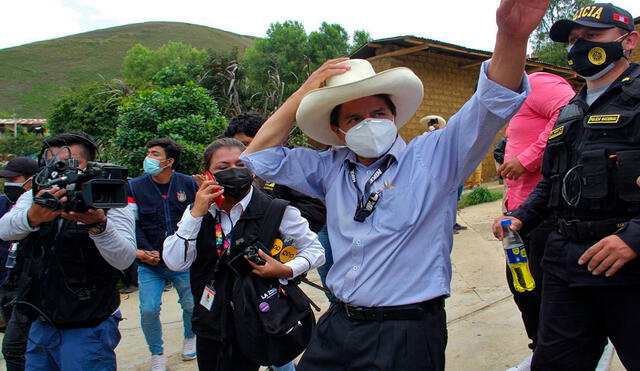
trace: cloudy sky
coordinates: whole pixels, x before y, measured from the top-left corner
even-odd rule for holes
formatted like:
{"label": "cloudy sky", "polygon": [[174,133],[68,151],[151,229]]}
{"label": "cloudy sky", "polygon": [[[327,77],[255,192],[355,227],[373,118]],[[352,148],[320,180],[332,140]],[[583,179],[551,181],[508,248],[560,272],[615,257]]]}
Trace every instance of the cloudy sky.
{"label": "cloudy sky", "polygon": [[[338,23],[351,33],[357,29],[367,30],[374,39],[404,35],[410,35],[439,40],[477,49],[492,50],[496,29],[494,12],[500,0],[453,0],[443,1],[373,0],[365,1],[343,0],[276,0],[268,1],[246,0],[225,1],[186,0],[174,1],[154,0],[1,0],[0,12],[3,16],[0,25],[0,49],[108,27],[147,21],[173,21],[193,23],[242,34],[263,37],[270,23],[288,20],[296,20],[302,22],[308,32],[317,29],[322,22]],[[640,14],[640,0],[617,0],[615,4],[627,9],[636,17]]]}

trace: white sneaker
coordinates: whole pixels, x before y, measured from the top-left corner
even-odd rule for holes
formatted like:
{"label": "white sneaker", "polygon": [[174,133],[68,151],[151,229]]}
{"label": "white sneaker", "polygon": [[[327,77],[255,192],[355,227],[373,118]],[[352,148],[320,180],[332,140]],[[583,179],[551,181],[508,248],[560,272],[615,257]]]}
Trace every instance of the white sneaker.
{"label": "white sneaker", "polygon": [[152,355],[151,358],[151,371],[166,371],[167,369],[167,365],[168,361],[166,356],[163,354],[160,354],[156,355]]}
{"label": "white sneaker", "polygon": [[613,357],[614,347],[609,339],[608,342],[605,347],[595,371],[608,371],[610,367]]}
{"label": "white sneaker", "polygon": [[520,364],[514,367],[508,369],[505,371],[530,371],[530,368],[532,359],[532,355],[530,355],[524,359]]}
{"label": "white sneaker", "polygon": [[197,358],[196,345],[196,338],[195,336],[191,338],[185,338],[183,343],[182,360],[184,361],[188,361],[193,360]]}

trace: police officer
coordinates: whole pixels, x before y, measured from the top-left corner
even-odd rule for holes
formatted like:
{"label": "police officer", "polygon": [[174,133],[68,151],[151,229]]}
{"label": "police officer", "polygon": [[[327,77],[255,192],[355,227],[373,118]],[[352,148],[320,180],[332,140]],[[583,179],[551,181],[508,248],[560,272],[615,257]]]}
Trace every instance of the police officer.
{"label": "police officer", "polygon": [[[20,248],[24,250],[25,260],[17,310],[25,311],[29,307],[29,313],[37,318],[30,329],[26,355],[26,370],[116,370],[115,348],[120,340],[118,326],[121,316],[118,310],[120,298],[116,285],[120,271],[131,265],[135,257],[135,220],[130,207],[109,210],[91,209],[85,212],[75,211],[67,212],[60,208],[68,199],[66,190],[54,187],[25,193],[11,210],[0,219],[0,240],[22,240]],[[55,164],[54,158],[81,172],[96,158],[97,146],[90,136],[82,132],[67,132],[46,139],[41,157],[48,166]],[[46,172],[36,174],[33,179],[34,189],[42,185]]]}
{"label": "police officer", "polygon": [[[558,20],[550,30],[550,38],[557,42],[568,42],[568,62],[572,69],[586,80],[586,85],[562,110],[549,136],[542,167],[543,178],[523,205],[511,213],[513,229],[526,233],[549,216],[556,224],[556,230],[549,234],[543,260],[543,292],[539,333],[532,363],[532,370],[594,370],[609,336],[626,369],[640,370],[640,343],[637,339],[640,329],[640,259],[636,258],[640,250],[640,189],[636,183],[640,170],[640,65],[628,63],[628,57],[640,39],[629,12],[610,4],[591,4],[580,9],[572,20]],[[501,239],[501,232],[496,222],[493,232]]]}

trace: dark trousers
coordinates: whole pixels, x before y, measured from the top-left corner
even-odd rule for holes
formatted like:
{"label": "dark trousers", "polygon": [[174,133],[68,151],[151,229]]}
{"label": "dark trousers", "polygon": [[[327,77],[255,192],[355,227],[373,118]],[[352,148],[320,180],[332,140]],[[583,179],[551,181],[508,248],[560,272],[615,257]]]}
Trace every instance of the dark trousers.
{"label": "dark trousers", "polygon": [[388,370],[400,371],[415,370],[427,371],[436,370],[444,370],[445,352],[447,340],[446,317],[444,308],[432,313],[425,313],[420,319],[412,320],[364,321],[349,319],[344,310],[336,304],[332,304],[330,308],[319,321],[311,341],[296,369],[300,371],[330,371],[347,370],[351,371]]}
{"label": "dark trousers", "polygon": [[258,371],[259,365],[246,358],[239,349],[239,345],[235,344],[224,347],[221,342],[198,336],[196,337],[196,344],[198,369],[201,371],[226,371],[230,370],[237,371]]}
{"label": "dark trousers", "polygon": [[16,296],[15,290],[8,290],[3,288],[2,290],[2,308],[6,323],[6,328],[2,344],[2,353],[4,357],[7,371],[21,371],[25,369],[25,355],[29,330],[30,330],[31,322],[28,317],[19,312],[14,304],[9,304]]}
{"label": "dark trousers", "polygon": [[527,335],[533,342],[529,345],[533,350],[537,342],[537,336],[541,303],[542,281],[542,274],[541,263],[544,251],[544,247],[549,235],[553,229],[553,224],[544,221],[540,226],[526,234],[521,236],[523,240],[529,263],[529,267],[536,286],[533,291],[517,292],[513,286],[513,277],[507,265],[506,272],[508,286],[513,295],[514,300],[520,311]]}
{"label": "dark trousers", "polygon": [[533,355],[532,370],[546,371],[565,370],[579,371],[594,370],[609,336],[615,347],[619,357],[627,370],[640,370],[640,342],[638,338],[640,331],[640,286],[604,286],[570,287],[568,282],[545,270],[543,281],[543,289],[540,326],[537,345]]}

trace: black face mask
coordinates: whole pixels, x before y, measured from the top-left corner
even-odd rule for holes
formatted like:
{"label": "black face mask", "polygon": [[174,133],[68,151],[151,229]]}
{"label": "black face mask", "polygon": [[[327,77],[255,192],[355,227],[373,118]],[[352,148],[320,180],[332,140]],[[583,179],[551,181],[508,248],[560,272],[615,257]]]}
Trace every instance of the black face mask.
{"label": "black face mask", "polygon": [[615,41],[606,43],[589,41],[582,39],[578,39],[570,49],[567,56],[570,67],[577,73],[588,80],[595,79],[600,77],[613,67],[613,63],[623,57],[624,52],[621,42]]}
{"label": "black face mask", "polygon": [[217,182],[224,187],[224,194],[239,200],[247,194],[253,180],[253,173],[247,168],[230,168],[213,174]]}
{"label": "black face mask", "polygon": [[21,183],[5,183],[4,188],[4,193],[11,203],[16,203],[16,202],[21,195],[25,192],[25,189],[23,188]]}

